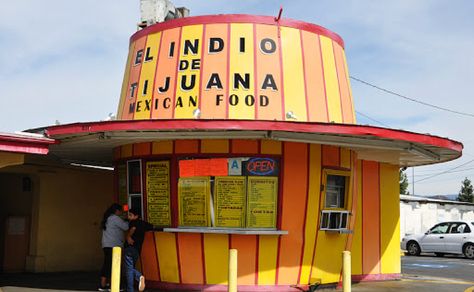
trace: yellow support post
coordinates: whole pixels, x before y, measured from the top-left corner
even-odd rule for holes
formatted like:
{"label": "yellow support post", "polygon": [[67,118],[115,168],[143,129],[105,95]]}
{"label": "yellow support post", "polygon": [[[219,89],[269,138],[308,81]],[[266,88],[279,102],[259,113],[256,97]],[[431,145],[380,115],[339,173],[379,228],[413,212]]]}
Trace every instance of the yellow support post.
{"label": "yellow support post", "polygon": [[112,260],[111,282],[111,292],[119,292],[120,290],[120,277],[121,271],[120,273],[121,267],[121,248],[119,247],[113,247]]}
{"label": "yellow support post", "polygon": [[237,249],[230,249],[229,254],[229,266],[228,273],[229,271],[228,278],[228,292],[237,292],[237,263],[238,253]]}
{"label": "yellow support post", "polygon": [[351,252],[349,251],[343,251],[343,276],[342,278],[343,292],[351,292]]}

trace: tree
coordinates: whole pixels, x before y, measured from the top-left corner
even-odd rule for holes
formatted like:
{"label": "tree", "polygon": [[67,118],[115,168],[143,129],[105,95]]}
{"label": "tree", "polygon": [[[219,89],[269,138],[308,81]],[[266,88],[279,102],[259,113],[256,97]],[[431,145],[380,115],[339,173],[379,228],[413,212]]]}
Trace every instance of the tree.
{"label": "tree", "polygon": [[460,192],[459,192],[457,200],[459,201],[466,202],[474,203],[474,194],[473,187],[470,180],[466,177],[462,182],[462,184]]}
{"label": "tree", "polygon": [[400,169],[399,172],[399,178],[400,190],[400,194],[405,195],[410,195],[410,193],[408,191],[408,181],[406,173],[404,172],[405,170]]}

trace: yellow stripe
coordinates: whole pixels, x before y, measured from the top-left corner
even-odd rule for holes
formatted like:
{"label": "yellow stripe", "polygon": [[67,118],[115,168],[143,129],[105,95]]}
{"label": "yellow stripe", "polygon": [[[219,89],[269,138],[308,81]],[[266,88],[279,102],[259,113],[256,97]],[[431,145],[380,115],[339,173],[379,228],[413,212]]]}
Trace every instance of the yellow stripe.
{"label": "yellow stripe", "polygon": [[157,142],[153,142],[152,147],[152,154],[169,154],[173,153],[173,141],[159,141]]}
{"label": "yellow stripe", "polygon": [[338,78],[337,74],[333,48],[332,40],[324,36],[320,36],[322,53],[324,70],[325,83],[326,87],[327,101],[329,114],[329,118],[330,122],[342,122],[342,118],[340,96]]}
{"label": "yellow stripe", "polygon": [[346,78],[348,85],[350,97],[351,104],[352,106],[353,124],[356,124],[356,118],[355,109],[353,101],[352,89],[351,88],[350,77],[347,63],[345,53],[343,53],[343,59],[345,68]]}
{"label": "yellow stripe", "polygon": [[202,140],[201,143],[201,152],[204,153],[228,153],[229,151],[229,141],[224,139],[217,139],[215,140]]}
{"label": "yellow stripe", "polygon": [[127,144],[129,145],[123,145],[121,148],[121,158],[125,158],[130,157],[133,155],[133,145],[131,144]]}
{"label": "yellow stripe", "polygon": [[310,161],[309,165],[310,169],[309,178],[309,186],[305,229],[305,242],[302,265],[300,280],[300,284],[308,284],[312,265],[312,262],[316,232],[318,228],[318,216],[319,210],[315,210],[314,206],[319,206],[320,190],[320,183],[321,171],[320,167],[321,163],[321,146],[319,145],[311,144],[310,149]]}
{"label": "yellow stripe", "polygon": [[164,282],[179,283],[179,274],[177,256],[176,243],[175,234],[171,233],[159,232],[155,232],[156,247],[158,259],[160,270],[160,279]]}
{"label": "yellow stripe", "polygon": [[[178,76],[176,94],[176,101],[175,118],[193,118],[193,111],[198,108],[199,102],[200,78],[200,69],[192,70],[191,65],[193,60],[200,60],[201,58],[203,25],[194,25],[192,26],[184,26],[182,29],[182,35],[180,53],[180,64],[183,63],[188,62],[189,65],[187,69],[179,71]],[[184,55],[185,40],[189,40],[193,45],[195,39],[199,39],[197,54],[193,55],[190,50],[187,55]],[[189,90],[183,90],[181,87],[181,79],[185,76],[187,85],[191,85],[191,79],[194,74],[195,78],[195,86]],[[196,106],[192,103],[195,102]]]}
{"label": "yellow stripe", "polygon": [[356,173],[357,171],[358,188],[357,193],[358,191],[358,200],[356,213],[354,214],[355,218],[355,224],[352,242],[351,256],[352,258],[352,265],[351,267],[353,275],[362,275],[362,199],[361,201],[362,195],[362,182],[361,169],[362,169],[360,159],[357,162],[357,168]]}
{"label": "yellow stripe", "polygon": [[343,148],[341,146],[340,150],[341,156],[340,166],[344,168],[351,168],[351,153],[349,149]]}
{"label": "yellow stripe", "polygon": [[282,151],[282,143],[278,141],[270,140],[261,140],[261,152],[262,154],[266,154],[281,155]]}
{"label": "yellow stripe", "polygon": [[400,241],[399,208],[399,169],[397,166],[380,163],[380,205],[381,245],[381,273],[400,273],[400,260],[399,245]]}
{"label": "yellow stripe", "polygon": [[277,254],[278,248],[278,236],[265,236],[259,236],[259,243],[258,266],[258,285],[274,285],[276,277]]}
{"label": "yellow stripe", "polygon": [[228,272],[228,253],[229,245],[228,240],[228,235],[222,234],[204,234],[204,244],[205,262],[206,276],[207,284],[227,284]]}
{"label": "yellow stripe", "polygon": [[117,119],[121,119],[122,117],[122,112],[123,108],[127,95],[128,91],[129,77],[131,69],[130,65],[132,57],[134,50],[135,42],[133,42],[130,46],[129,48],[129,52],[126,65],[125,70],[124,76],[122,84],[121,95],[120,100],[117,111]]}
{"label": "yellow stripe", "polygon": [[473,286],[471,287],[470,287],[463,291],[466,292],[474,292],[474,286]]}
{"label": "yellow stripe", "polygon": [[[240,38],[244,36],[253,36],[253,24],[231,24],[230,47],[230,61],[229,84],[229,99],[234,93],[238,98],[238,102],[235,106],[229,103],[229,119],[255,119],[255,106],[249,96],[248,98],[248,106],[246,103],[246,97],[251,95],[255,99],[254,92],[254,46],[252,37],[245,37],[245,52],[240,52]],[[250,73],[249,89],[244,89],[241,85],[238,89],[234,88],[238,85],[234,83],[234,74],[236,73],[240,74],[244,79],[246,73]]]}
{"label": "yellow stripe", "polygon": [[[135,110],[134,119],[149,119],[152,105],[153,90],[153,86],[158,56],[158,51],[160,44],[161,31],[159,32],[148,36],[146,45],[143,54],[143,64],[141,68],[140,79],[139,85],[137,93],[137,101],[135,106]],[[146,61],[147,53],[147,48],[151,48],[150,49],[149,57],[152,57],[152,60]],[[145,82],[147,82],[147,89],[144,95],[144,90]],[[148,101],[148,109],[146,102]]]}
{"label": "yellow stripe", "polygon": [[284,78],[285,114],[291,111],[296,117],[298,121],[307,121],[305,88],[304,79],[303,62],[301,45],[300,32],[298,29],[282,27],[281,30],[283,74]]}

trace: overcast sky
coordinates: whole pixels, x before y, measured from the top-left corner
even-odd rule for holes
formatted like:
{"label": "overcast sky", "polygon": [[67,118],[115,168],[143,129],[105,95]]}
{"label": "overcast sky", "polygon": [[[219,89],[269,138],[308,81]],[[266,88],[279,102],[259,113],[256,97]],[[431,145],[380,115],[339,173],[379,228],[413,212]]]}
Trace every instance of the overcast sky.
{"label": "overcast sky", "polygon": [[[3,2],[0,11],[0,102],[2,110],[0,117],[0,132],[11,132],[54,124],[57,119],[62,123],[101,120],[116,112],[127,53],[129,37],[135,30],[139,17],[139,0],[133,0],[28,0]],[[268,15],[277,15],[281,3],[284,8],[283,16],[319,24],[341,35],[345,42],[346,54],[351,75],[385,88],[425,102],[467,113],[474,114],[474,32],[474,1],[417,0],[391,1],[335,0],[303,1],[295,0],[279,1],[265,0],[255,1],[241,0],[211,1],[207,0],[181,1],[175,0],[176,6],[190,7],[192,15],[227,13],[242,13]],[[439,111],[392,96],[352,80],[352,86],[355,103],[359,124],[382,125],[363,116],[366,115],[386,126],[450,138],[464,143],[463,157],[453,162],[427,167],[415,167],[415,193],[419,195],[452,194],[459,192],[461,181],[466,177],[474,180],[474,118]],[[461,165],[466,164],[450,173],[437,176],[420,182],[416,181]],[[408,172],[411,181],[411,168]]]}

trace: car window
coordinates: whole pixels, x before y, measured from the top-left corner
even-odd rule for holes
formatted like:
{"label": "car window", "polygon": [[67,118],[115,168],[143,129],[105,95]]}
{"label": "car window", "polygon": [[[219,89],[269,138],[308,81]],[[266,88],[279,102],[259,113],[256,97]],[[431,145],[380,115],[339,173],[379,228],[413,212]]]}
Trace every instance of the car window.
{"label": "car window", "polygon": [[430,233],[435,234],[442,234],[447,233],[449,227],[449,223],[442,223],[440,224],[439,224],[430,229]]}
{"label": "car window", "polygon": [[466,224],[459,222],[455,222],[457,223],[451,223],[450,227],[449,228],[449,232],[447,233],[453,234],[464,233],[464,231],[467,226]]}

